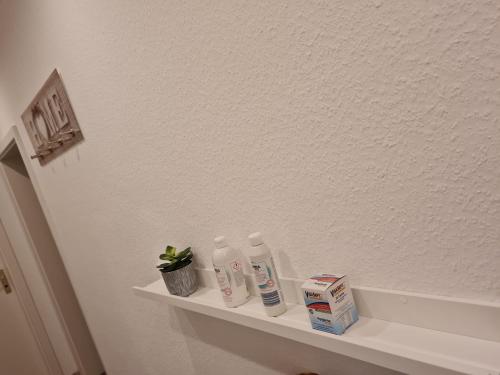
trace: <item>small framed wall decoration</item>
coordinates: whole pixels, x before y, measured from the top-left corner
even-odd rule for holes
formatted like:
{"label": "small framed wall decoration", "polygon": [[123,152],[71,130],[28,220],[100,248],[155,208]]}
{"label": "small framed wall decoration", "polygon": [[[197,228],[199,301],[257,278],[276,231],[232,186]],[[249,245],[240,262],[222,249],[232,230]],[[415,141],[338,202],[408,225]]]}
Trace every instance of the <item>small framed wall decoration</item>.
{"label": "small framed wall decoration", "polygon": [[57,70],[54,70],[28,107],[23,113],[21,117],[34,148],[35,154],[31,158],[38,159],[41,165],[46,164],[82,140],[83,136],[60,76]]}

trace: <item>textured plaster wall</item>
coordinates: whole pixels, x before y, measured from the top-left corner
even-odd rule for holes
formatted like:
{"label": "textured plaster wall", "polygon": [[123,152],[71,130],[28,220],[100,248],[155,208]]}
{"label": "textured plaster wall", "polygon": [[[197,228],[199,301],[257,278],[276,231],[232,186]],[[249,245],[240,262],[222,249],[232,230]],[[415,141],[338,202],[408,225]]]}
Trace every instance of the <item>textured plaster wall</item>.
{"label": "textured plaster wall", "polygon": [[320,270],[349,273],[354,284],[500,302],[500,3],[496,1],[270,1],[266,2],[220,1],[4,1],[0,9],[0,128],[3,133],[13,124],[21,126],[20,115],[54,67],[59,67],[86,139],[84,143],[42,169],[33,162],[56,232],[63,257],[109,373],[123,375],[177,373],[229,374],[236,368],[243,374],[294,373],[301,369],[344,373],[375,374],[384,371],[261,333],[137,299],[129,289],[159,277],[151,266],[165,242],[195,247],[199,264],[209,267],[213,237],[224,234],[234,246],[244,249],[248,233],[260,229],[275,251],[282,275],[304,277]]}

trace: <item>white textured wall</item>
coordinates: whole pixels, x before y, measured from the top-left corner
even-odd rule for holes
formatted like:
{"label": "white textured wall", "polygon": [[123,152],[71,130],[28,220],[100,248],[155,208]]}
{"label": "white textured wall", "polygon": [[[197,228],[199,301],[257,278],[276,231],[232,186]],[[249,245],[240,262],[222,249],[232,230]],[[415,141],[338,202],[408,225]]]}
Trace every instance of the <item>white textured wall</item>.
{"label": "white textured wall", "polygon": [[[500,3],[496,1],[270,1],[266,2],[220,1],[9,1],[0,8],[0,126],[4,133],[11,124],[21,125],[20,115],[54,67],[59,67],[86,139],[84,143],[42,169],[36,165],[36,173],[54,222],[63,257],[110,375],[184,373],[228,374],[237,367],[245,374],[276,374],[308,367],[329,374],[337,363],[343,363],[340,373],[377,373],[374,369],[274,337],[141,300],[131,294],[130,287],[159,277],[151,265],[163,244],[193,245],[201,265],[208,266],[214,236],[224,234],[237,247],[244,248],[247,233],[260,229],[276,252],[283,275],[304,277],[316,271],[347,272],[356,284],[500,302]],[[249,341],[239,345],[238,334]]]}

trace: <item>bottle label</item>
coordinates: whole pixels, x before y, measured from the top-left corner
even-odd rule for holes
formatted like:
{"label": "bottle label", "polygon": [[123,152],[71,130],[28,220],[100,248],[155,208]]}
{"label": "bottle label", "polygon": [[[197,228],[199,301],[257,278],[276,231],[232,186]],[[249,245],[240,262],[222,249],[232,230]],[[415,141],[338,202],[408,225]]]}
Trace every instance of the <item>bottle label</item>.
{"label": "bottle label", "polygon": [[277,290],[267,293],[261,293],[261,297],[264,305],[267,306],[272,306],[280,304],[281,300],[279,291]]}
{"label": "bottle label", "polygon": [[236,287],[239,287],[245,284],[245,280],[244,276],[243,269],[241,262],[237,261],[230,262],[229,264],[231,271]]}
{"label": "bottle label", "polygon": [[214,266],[217,281],[219,285],[223,298],[224,302],[231,302],[232,300],[232,290],[230,286],[230,276],[223,267],[220,267]]}
{"label": "bottle label", "polygon": [[277,275],[274,264],[272,260],[273,259],[269,259],[265,261],[253,261],[251,262],[254,272],[257,285],[261,294],[262,301],[265,306],[273,306],[281,303],[283,299],[281,293],[277,279],[276,275]]}
{"label": "bottle label", "polygon": [[245,285],[245,282],[242,265],[239,261],[234,261],[223,267],[213,265],[215,272],[217,281],[221,291],[223,298],[224,302],[232,302],[233,288],[238,288],[243,285]]}

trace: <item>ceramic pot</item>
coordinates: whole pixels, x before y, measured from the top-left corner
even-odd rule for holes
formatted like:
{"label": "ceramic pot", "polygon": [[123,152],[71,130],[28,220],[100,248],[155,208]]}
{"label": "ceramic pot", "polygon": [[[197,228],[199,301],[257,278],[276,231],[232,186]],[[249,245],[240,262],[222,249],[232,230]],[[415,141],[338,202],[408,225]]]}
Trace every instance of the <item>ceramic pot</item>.
{"label": "ceramic pot", "polygon": [[198,281],[196,271],[192,262],[182,268],[173,271],[165,272],[161,271],[164,280],[168,290],[172,295],[174,295],[186,297],[193,293],[197,290],[198,286]]}

